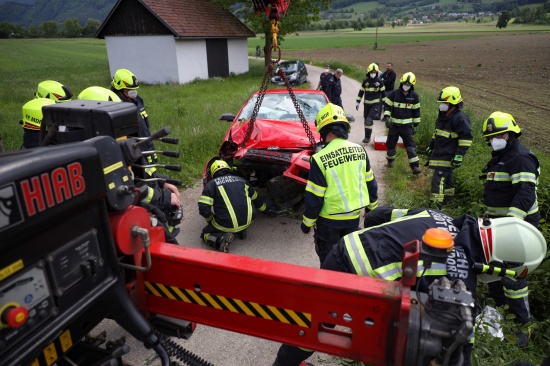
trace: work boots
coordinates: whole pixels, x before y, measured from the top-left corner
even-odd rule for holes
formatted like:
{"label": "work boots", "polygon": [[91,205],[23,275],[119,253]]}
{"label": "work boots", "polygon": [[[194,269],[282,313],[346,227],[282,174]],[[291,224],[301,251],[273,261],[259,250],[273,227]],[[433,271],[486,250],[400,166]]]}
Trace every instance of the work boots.
{"label": "work boots", "polygon": [[229,249],[230,245],[234,238],[234,235],[231,233],[224,233],[223,235],[219,236],[217,240],[218,250],[225,253],[229,252]]}
{"label": "work boots", "polygon": [[365,136],[363,140],[361,141],[364,143],[369,143],[371,139],[372,130],[370,129],[366,129],[365,127]]}
{"label": "work boots", "polygon": [[387,167],[390,168],[392,168],[394,165],[394,159],[388,159],[387,163]]}
{"label": "work boots", "polygon": [[413,174],[416,175],[421,173],[421,171],[419,167],[419,165],[415,164],[411,164],[410,166]]}

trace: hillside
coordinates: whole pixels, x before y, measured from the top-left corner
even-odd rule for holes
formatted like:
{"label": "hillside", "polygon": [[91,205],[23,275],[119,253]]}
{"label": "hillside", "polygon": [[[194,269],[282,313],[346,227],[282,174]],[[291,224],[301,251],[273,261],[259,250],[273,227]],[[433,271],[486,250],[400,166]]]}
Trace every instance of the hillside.
{"label": "hillside", "polygon": [[48,20],[53,20],[61,24],[68,18],[76,18],[82,26],[86,23],[87,19],[91,18],[103,21],[109,13],[117,0],[14,0],[0,0],[0,21],[22,26],[26,28],[30,25],[38,26]]}

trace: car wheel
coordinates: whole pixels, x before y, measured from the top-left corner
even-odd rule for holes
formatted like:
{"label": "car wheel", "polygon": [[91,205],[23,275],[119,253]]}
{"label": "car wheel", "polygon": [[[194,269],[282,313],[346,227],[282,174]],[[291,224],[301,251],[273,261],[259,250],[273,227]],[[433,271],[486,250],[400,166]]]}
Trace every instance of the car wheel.
{"label": "car wheel", "polygon": [[301,195],[304,191],[304,187],[293,180],[283,176],[277,176],[268,181],[267,185],[267,189],[270,194],[275,201],[280,204],[290,201]]}

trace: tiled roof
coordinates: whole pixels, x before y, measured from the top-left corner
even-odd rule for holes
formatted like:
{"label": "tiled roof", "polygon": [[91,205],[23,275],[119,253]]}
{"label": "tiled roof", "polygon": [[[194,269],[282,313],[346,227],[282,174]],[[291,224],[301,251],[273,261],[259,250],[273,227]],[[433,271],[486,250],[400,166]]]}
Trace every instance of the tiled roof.
{"label": "tiled roof", "polygon": [[170,28],[176,37],[253,37],[256,35],[229,11],[224,9],[219,5],[214,4],[207,0],[137,0],[145,6],[169,28]]}

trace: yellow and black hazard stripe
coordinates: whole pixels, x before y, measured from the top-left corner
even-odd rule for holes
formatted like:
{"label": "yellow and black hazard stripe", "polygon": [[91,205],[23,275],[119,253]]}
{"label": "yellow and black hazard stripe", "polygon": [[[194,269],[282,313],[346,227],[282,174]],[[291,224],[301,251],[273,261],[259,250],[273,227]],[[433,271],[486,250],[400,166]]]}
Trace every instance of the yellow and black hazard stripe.
{"label": "yellow and black hazard stripe", "polygon": [[311,314],[277,307],[270,305],[263,304],[215,295],[202,292],[198,292],[192,289],[184,289],[146,281],[145,284],[145,290],[147,294],[193,304],[241,314],[294,325],[306,328],[311,328]]}

